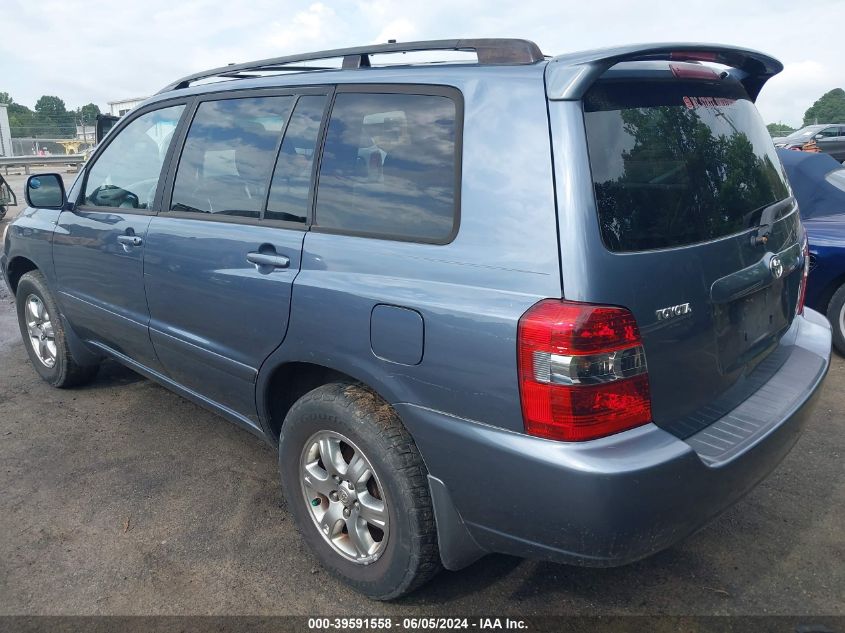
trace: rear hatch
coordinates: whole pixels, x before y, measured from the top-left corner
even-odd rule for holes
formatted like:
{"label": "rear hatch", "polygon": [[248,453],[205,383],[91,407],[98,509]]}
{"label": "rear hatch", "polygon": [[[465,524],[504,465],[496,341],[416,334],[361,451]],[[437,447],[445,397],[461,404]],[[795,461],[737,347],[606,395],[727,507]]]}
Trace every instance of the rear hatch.
{"label": "rear hatch", "polygon": [[602,75],[584,95],[582,103],[601,244],[587,251],[588,266],[602,268],[591,276],[596,282],[580,291],[580,300],[626,306],[634,313],[640,328],[646,355],[655,423],[683,438],[693,434],[740,404],[774,372],[783,359],[778,344],[796,316],[802,273],[803,229],[772,142],[744,85],[727,74],[701,64],[639,61],[619,64]]}

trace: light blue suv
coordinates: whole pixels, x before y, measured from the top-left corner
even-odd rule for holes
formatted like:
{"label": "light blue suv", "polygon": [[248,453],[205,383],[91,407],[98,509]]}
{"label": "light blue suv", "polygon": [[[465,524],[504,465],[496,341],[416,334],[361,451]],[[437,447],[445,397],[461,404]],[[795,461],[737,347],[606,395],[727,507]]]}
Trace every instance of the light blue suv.
{"label": "light blue suv", "polygon": [[[458,570],[491,551],[593,566],[622,565],[674,544],[737,500],[774,468],[796,441],[828,368],[831,340],[826,320],[803,306],[808,261],[806,238],[779,160],[753,103],[764,83],[782,68],[776,60],[751,50],[700,44],[638,45],[549,58],[525,40],[455,40],[384,45],[300,55],[218,68],[179,80],[122,118],[68,189],[55,173],[30,178],[27,209],[7,228],[0,265],[16,300],[22,335],[37,373],[57,388],[91,381],[102,358],[112,358],[278,445],[283,490],[302,536],[327,568],[366,595],[385,600],[408,593],[445,567]],[[381,54],[434,50],[475,52],[472,63],[378,65]]]}

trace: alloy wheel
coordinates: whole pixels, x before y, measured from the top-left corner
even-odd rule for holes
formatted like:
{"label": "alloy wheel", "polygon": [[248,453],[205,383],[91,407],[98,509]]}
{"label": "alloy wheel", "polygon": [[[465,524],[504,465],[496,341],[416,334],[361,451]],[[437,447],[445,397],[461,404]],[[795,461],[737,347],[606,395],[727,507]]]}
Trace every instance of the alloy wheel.
{"label": "alloy wheel", "polygon": [[306,442],[300,460],[300,475],[302,492],[312,520],[324,539],[338,554],[355,563],[367,565],[378,559],[386,547],[389,534],[389,524],[387,500],[374,468],[364,452],[347,437],[334,431],[318,431]]}
{"label": "alloy wheel", "polygon": [[31,293],[25,300],[25,309],[27,330],[31,346],[36,356],[43,365],[52,369],[56,365],[57,353],[54,329],[50,315],[40,297]]}

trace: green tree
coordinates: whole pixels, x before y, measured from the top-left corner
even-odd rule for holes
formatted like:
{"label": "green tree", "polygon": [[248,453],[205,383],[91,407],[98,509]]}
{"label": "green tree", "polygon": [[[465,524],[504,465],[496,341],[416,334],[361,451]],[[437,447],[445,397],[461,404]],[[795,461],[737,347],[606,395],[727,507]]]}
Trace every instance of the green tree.
{"label": "green tree", "polygon": [[0,104],[4,104],[9,105],[13,103],[14,102],[8,92],[0,92]]}
{"label": "green tree", "polygon": [[10,103],[8,110],[9,120],[12,137],[18,138],[23,137],[31,137],[40,133],[40,125],[36,120],[36,116],[34,112],[25,106],[15,103]]}
{"label": "green tree", "polygon": [[836,88],[822,95],[807,111],[804,116],[804,125],[819,123],[825,124],[830,123],[845,123],[845,91],[841,88]]}
{"label": "green tree", "polygon": [[89,103],[78,109],[78,117],[82,125],[94,125],[96,122],[96,118],[101,112],[98,106],[93,103]]}
{"label": "green tree", "polygon": [[46,136],[67,137],[71,137],[75,135],[75,118],[73,113],[67,111],[64,101],[58,97],[49,95],[44,95],[35,103],[35,111],[38,122],[42,127],[41,134]]}
{"label": "green tree", "polygon": [[780,122],[776,123],[771,123],[766,126],[768,131],[772,137],[779,137],[786,136],[795,131],[795,129],[788,125]]}

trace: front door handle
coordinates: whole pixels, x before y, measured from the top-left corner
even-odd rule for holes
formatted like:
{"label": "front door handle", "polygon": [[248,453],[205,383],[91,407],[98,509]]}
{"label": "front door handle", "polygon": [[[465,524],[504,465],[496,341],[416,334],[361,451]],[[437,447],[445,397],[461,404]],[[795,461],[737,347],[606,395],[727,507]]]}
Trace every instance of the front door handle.
{"label": "front door handle", "polygon": [[125,246],[129,246],[138,247],[143,245],[143,238],[133,235],[119,235],[117,239],[119,243]]}
{"label": "front door handle", "polygon": [[290,264],[290,261],[288,257],[284,255],[274,253],[252,252],[247,253],[247,260],[255,265],[260,267],[262,266],[276,268],[288,268]]}

